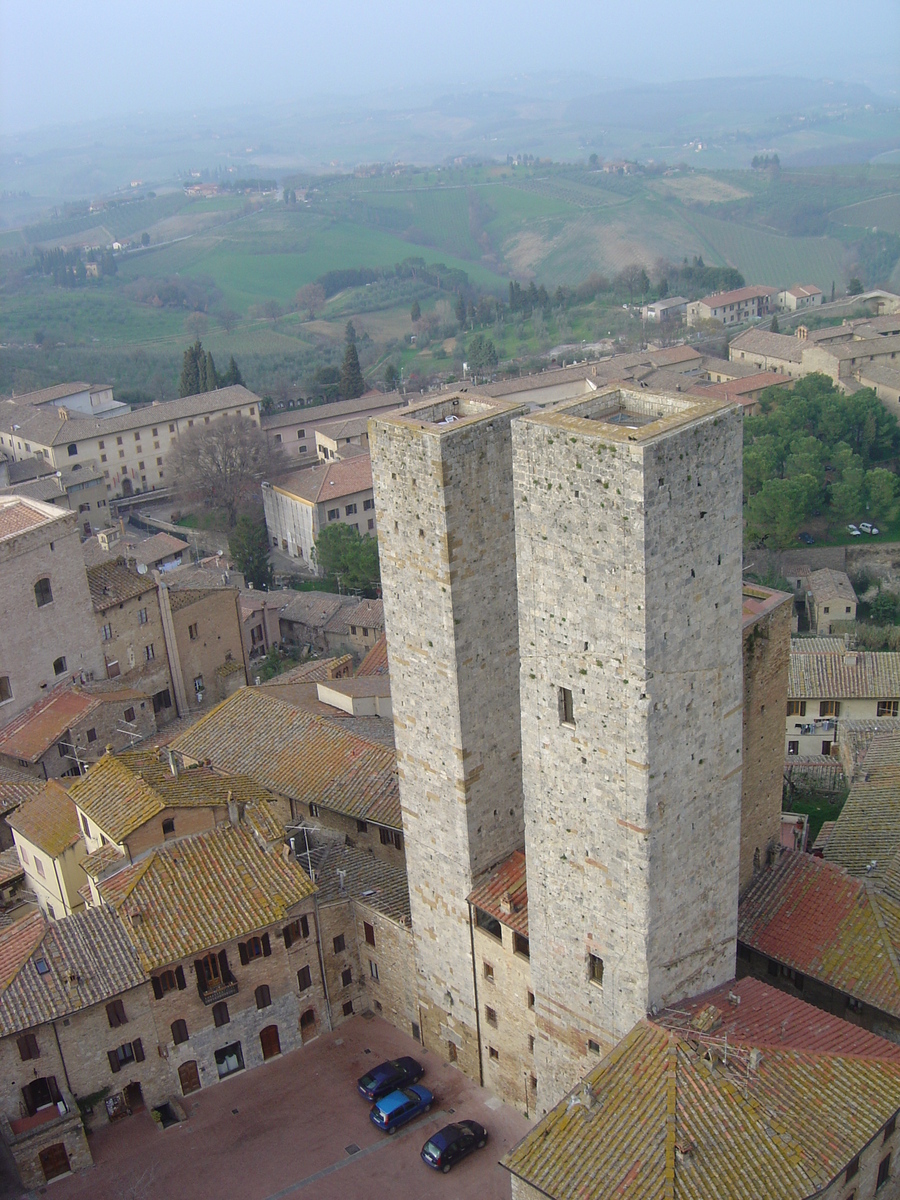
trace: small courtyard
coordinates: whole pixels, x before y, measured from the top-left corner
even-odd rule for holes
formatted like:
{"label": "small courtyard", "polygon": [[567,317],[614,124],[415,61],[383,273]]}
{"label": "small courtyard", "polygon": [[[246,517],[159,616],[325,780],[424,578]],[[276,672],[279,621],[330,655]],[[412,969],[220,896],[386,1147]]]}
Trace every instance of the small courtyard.
{"label": "small courtyard", "polygon": [[[419,1200],[425,1194],[461,1200],[509,1200],[510,1177],[497,1161],[528,1130],[531,1122],[383,1020],[358,1017],[296,1051],[180,1099],[189,1119],[161,1131],[145,1109],[89,1136],[95,1167],[55,1181],[48,1189],[55,1200],[150,1200],[191,1196],[195,1200],[280,1200],[289,1197],[342,1200],[359,1197],[368,1200]],[[356,1079],[378,1062],[404,1054],[415,1056],[426,1068],[422,1083],[436,1095],[432,1111],[387,1137],[368,1120],[369,1105],[356,1092]],[[489,1130],[489,1144],[456,1165],[447,1177],[428,1168],[418,1156],[427,1137],[447,1123],[467,1117],[477,1120]],[[37,1194],[20,1191],[14,1195],[29,1198]]]}

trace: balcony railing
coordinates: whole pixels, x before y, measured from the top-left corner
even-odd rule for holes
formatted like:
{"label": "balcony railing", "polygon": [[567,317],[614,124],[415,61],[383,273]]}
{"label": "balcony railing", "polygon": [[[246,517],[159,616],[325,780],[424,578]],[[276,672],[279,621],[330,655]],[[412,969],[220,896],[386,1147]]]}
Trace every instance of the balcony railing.
{"label": "balcony railing", "polygon": [[201,998],[204,1004],[208,1006],[212,1005],[233,995],[238,993],[239,989],[236,979],[229,982],[206,990],[201,993]]}

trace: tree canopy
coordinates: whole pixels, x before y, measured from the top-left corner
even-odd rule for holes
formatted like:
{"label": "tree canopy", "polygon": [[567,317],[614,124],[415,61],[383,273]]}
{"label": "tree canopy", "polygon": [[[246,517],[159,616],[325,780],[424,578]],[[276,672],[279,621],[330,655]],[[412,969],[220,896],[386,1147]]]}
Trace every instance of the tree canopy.
{"label": "tree canopy", "polygon": [[849,396],[841,395],[831,380],[821,375],[811,375],[797,381],[793,390],[767,389],[760,398],[761,415],[747,418],[744,423],[744,490],[748,537],[752,540],[768,539],[781,547],[793,541],[803,523],[817,513],[834,523],[857,522],[864,517],[886,524],[896,520],[900,511],[900,481],[894,471],[880,464],[891,459],[900,443],[897,419],[887,412],[872,389],[862,389]]}
{"label": "tree canopy", "polygon": [[265,433],[247,418],[228,416],[212,420],[209,425],[196,425],[180,435],[171,454],[177,490],[186,502],[202,503],[205,507],[222,511],[229,528],[235,527],[241,508],[258,503],[260,482],[266,477],[277,473],[280,467],[279,456],[270,449]]}
{"label": "tree canopy", "polygon": [[348,340],[340,374],[340,391],[342,399],[353,399],[363,395],[366,389],[359,362],[358,354],[354,343]]}
{"label": "tree canopy", "polygon": [[211,352],[204,351],[199,337],[184,353],[182,371],[179,384],[179,396],[184,397],[215,390],[220,387],[244,383],[243,379],[234,357],[230,357],[228,370],[223,376],[217,372]]}
{"label": "tree canopy", "polygon": [[268,588],[272,581],[272,573],[268,558],[269,543],[265,522],[245,514],[239,517],[235,526],[229,535],[229,549],[237,568],[255,588]]}
{"label": "tree canopy", "polygon": [[495,346],[492,340],[477,332],[469,341],[466,351],[469,367],[472,371],[480,373],[489,371],[497,366],[498,358]]}
{"label": "tree canopy", "polygon": [[380,581],[377,538],[362,535],[351,525],[335,522],[320,529],[315,548],[316,560],[328,580],[334,580],[342,590],[362,591],[374,596]]}

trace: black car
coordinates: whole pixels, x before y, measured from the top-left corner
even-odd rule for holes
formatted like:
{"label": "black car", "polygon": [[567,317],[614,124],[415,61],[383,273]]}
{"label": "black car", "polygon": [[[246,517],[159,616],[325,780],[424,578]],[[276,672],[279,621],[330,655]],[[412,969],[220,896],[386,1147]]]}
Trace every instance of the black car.
{"label": "black car", "polygon": [[464,1120],[446,1126],[430,1137],[423,1147],[421,1157],[432,1168],[447,1173],[455,1163],[473,1151],[484,1147],[488,1138],[487,1131],[477,1122],[470,1120]]}
{"label": "black car", "polygon": [[798,536],[799,540],[806,545],[814,545],[814,537],[807,532],[801,532]]}
{"label": "black car", "polygon": [[373,1102],[383,1096],[396,1090],[418,1082],[424,1073],[424,1067],[413,1058],[406,1056],[379,1064],[358,1079],[358,1091],[367,1100]]}

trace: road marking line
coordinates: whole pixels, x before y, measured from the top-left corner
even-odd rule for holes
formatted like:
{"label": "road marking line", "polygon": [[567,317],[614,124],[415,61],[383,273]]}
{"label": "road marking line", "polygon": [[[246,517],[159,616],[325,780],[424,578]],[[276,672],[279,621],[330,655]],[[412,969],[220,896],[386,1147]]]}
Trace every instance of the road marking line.
{"label": "road marking line", "polygon": [[309,1185],[317,1182],[333,1173],[357,1162],[369,1154],[382,1150],[397,1142],[436,1116],[448,1115],[444,1110],[440,1110],[436,1113],[424,1114],[424,1120],[412,1122],[407,1128],[395,1135],[384,1135],[384,1140],[364,1149],[353,1155],[331,1165],[265,1198],[265,1200],[282,1200]]}

